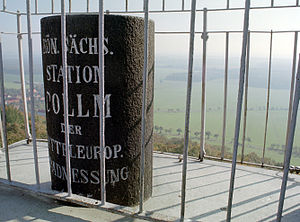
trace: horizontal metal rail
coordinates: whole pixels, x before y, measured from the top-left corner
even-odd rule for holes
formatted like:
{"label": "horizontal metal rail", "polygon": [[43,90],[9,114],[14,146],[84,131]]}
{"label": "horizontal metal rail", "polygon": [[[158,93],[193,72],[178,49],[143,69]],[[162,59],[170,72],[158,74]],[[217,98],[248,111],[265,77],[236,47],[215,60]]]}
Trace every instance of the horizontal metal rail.
{"label": "horizontal metal rail", "polygon": [[[270,34],[271,32],[274,34],[278,34],[291,33],[300,32],[300,30],[280,30],[276,31],[260,30],[249,30],[249,33],[258,34]],[[158,35],[189,35],[190,33],[186,31],[155,31],[155,34]],[[230,31],[226,30],[219,30],[217,31],[208,31],[205,33],[210,34],[224,34],[228,33],[233,34],[241,34],[244,32],[241,30],[234,30]],[[0,34],[5,35],[26,35],[29,33],[25,32],[18,33],[16,32],[0,32]],[[202,35],[203,33],[203,31],[195,31],[195,35]],[[40,32],[32,32],[33,35],[39,35],[42,33]]]}
{"label": "horizontal metal rail", "polygon": [[[162,3],[162,8],[159,10],[149,10],[150,15],[151,14],[162,13],[189,13],[192,11],[189,9],[185,9],[184,3],[182,0],[182,4],[180,9],[176,9],[168,10],[165,7],[165,3]],[[296,4],[286,5],[280,5],[258,6],[254,6],[249,9],[251,10],[257,10],[272,9],[276,9],[293,8],[300,7],[299,3],[297,2]],[[226,7],[218,8],[207,8],[207,12],[232,11],[241,11],[245,9],[242,7],[229,7],[228,3]],[[39,15],[37,16],[46,15],[60,15],[60,12],[55,12],[54,9],[54,2],[55,1],[51,0],[51,11],[49,12],[38,12],[38,8],[36,6],[35,10],[36,11],[31,14],[33,15]],[[142,10],[128,10],[128,4],[126,9],[126,7],[125,6],[125,10],[120,10],[110,11],[110,13],[117,14],[142,14],[145,12]],[[9,10],[6,10],[6,3],[5,5],[0,12],[11,14],[17,14],[17,12]],[[76,14],[82,14],[82,12],[76,11],[72,11],[72,1],[70,1],[69,8],[69,13]],[[196,9],[196,12],[202,12],[205,10],[203,9]],[[86,11],[90,12],[90,5],[88,3],[86,7],[89,9],[89,10]],[[21,15],[26,15],[26,12],[21,12]],[[96,13],[96,10],[93,12],[92,13]]]}
{"label": "horizontal metal rail", "polygon": [[[274,7],[268,6],[263,6],[251,7],[250,10],[269,9],[274,9],[291,8],[295,8],[300,6],[298,5],[285,5],[283,6],[272,6]],[[168,13],[181,13],[183,12],[190,13],[191,10],[187,9],[183,10],[179,9],[174,9],[176,10],[163,10],[165,11],[159,10],[150,10],[149,13],[163,13],[161,12]],[[235,8],[215,8],[207,9],[207,12],[211,12],[226,11],[241,11],[245,9],[242,7],[237,7]],[[144,12],[140,10],[136,10],[138,11],[130,11],[126,12],[122,11],[110,11],[110,13],[129,13],[140,14]],[[196,12],[202,12],[205,10],[203,9],[197,9]]]}
{"label": "horizontal metal rail", "polygon": [[[285,33],[289,33],[300,32],[300,30],[280,30],[276,31],[260,30],[249,30],[250,33],[263,34],[270,34],[271,32],[274,34]],[[230,31],[226,30],[219,30],[217,31],[207,31],[208,34],[224,34],[228,32],[229,33],[241,33],[242,35],[243,31],[241,30],[234,30]],[[161,34],[159,35],[168,34],[184,34],[188,35],[190,33],[187,31],[156,31],[155,34]],[[201,31],[196,31],[195,34],[203,34],[203,32]]]}

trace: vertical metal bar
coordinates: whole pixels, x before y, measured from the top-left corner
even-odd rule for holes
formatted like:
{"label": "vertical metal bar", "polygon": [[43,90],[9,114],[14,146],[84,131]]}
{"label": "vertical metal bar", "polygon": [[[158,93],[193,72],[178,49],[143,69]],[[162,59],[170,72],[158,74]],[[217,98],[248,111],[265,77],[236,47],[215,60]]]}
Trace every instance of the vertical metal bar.
{"label": "vertical metal bar", "polygon": [[182,11],[184,11],[185,7],[185,0],[182,0]]}
{"label": "vertical metal bar", "polygon": [[229,51],[229,32],[226,32],[226,39],[225,58],[225,67],[224,86],[224,98],[223,117],[223,128],[222,139],[221,158],[223,161],[225,154],[225,147],[226,133],[226,129],[227,111],[227,107],[228,83],[228,69]]}
{"label": "vertical metal bar", "polygon": [[243,34],[242,52],[241,55],[240,75],[239,86],[238,97],[237,106],[236,121],[235,128],[234,145],[232,161],[232,166],[230,183],[229,194],[227,210],[227,222],[231,220],[232,201],[233,197],[234,185],[236,167],[237,153],[240,128],[241,114],[243,99],[244,84],[245,70],[246,54],[247,44],[247,40],[249,23],[250,1],[251,0],[246,0],[245,4],[245,8]]}
{"label": "vertical metal bar", "polygon": [[98,19],[99,27],[98,39],[99,51],[99,58],[98,56],[99,62],[99,87],[100,105],[99,126],[99,138],[101,155],[100,158],[100,166],[101,188],[101,204],[105,206],[106,198],[105,176],[105,126],[104,99],[105,90],[104,79],[104,73],[105,75],[104,68],[104,2],[103,0],[99,0],[99,17],[98,15],[99,21]]}
{"label": "vertical metal bar", "polygon": [[297,54],[298,36],[298,32],[295,32],[294,41],[293,61],[292,70],[291,83],[290,92],[289,107],[287,124],[286,139],[285,149],[284,156],[284,161],[285,159],[286,151],[287,147],[288,137],[290,126],[292,110],[292,104],[294,96],[295,82],[296,70]]}
{"label": "vertical metal bar", "polygon": [[51,0],[51,12],[53,15],[54,11],[54,0]]}
{"label": "vertical metal bar", "polygon": [[18,10],[17,19],[17,30],[18,36],[17,34],[18,42],[18,47],[19,61],[20,77],[21,83],[21,87],[23,103],[24,116],[25,130],[25,135],[27,140],[28,140],[32,137],[31,136],[29,125],[28,112],[27,102],[26,89],[24,71],[23,52],[22,36],[21,31],[21,15],[19,11]]}
{"label": "vertical metal bar", "polygon": [[147,88],[148,66],[148,31],[149,9],[149,0],[144,0],[144,59],[143,80],[143,91],[142,112],[142,117],[141,138],[141,144],[140,171],[140,192],[139,209],[139,213],[143,212],[144,192],[144,182],[145,154],[145,129],[146,120],[147,94]]}
{"label": "vertical metal bar", "polygon": [[125,3],[125,9],[127,13],[128,11],[128,0],[126,0]]}
{"label": "vertical metal bar", "polygon": [[271,0],[271,7],[274,7],[274,0]]}
{"label": "vertical metal bar", "polygon": [[40,187],[40,180],[38,162],[37,146],[36,141],[35,117],[34,96],[34,89],[33,68],[33,46],[32,42],[31,13],[31,1],[27,0],[27,16],[28,42],[29,62],[29,68],[30,86],[30,90],[31,110],[31,124],[32,134],[33,150],[35,167],[36,181],[36,183],[39,190]]}
{"label": "vertical metal bar", "polygon": [[230,7],[230,0],[227,0],[226,8],[229,9]]}
{"label": "vertical metal bar", "polygon": [[3,11],[7,10],[6,9],[6,0],[3,0]]}
{"label": "vertical metal bar", "polygon": [[38,12],[38,0],[35,0],[35,14],[39,13]]}
{"label": "vertical metal bar", "polygon": [[10,183],[11,181],[10,160],[9,159],[9,152],[7,140],[6,120],[5,102],[4,85],[4,76],[2,50],[2,44],[1,35],[0,38],[0,85],[1,89],[0,90],[1,96],[2,122],[3,137],[2,138],[3,143],[2,146],[4,147],[5,151],[6,162],[7,178]]}
{"label": "vertical metal bar", "polygon": [[181,221],[185,220],[184,219],[185,211],[186,184],[187,172],[187,158],[188,154],[189,134],[189,128],[190,116],[191,102],[192,82],[193,66],[194,48],[195,26],[196,4],[196,0],[192,0],[191,5],[191,13],[190,28],[190,32],[189,59],[188,71],[187,92],[186,106],[185,121],[184,143],[183,157],[182,176],[181,200]]}
{"label": "vertical metal bar", "polygon": [[90,10],[90,0],[87,0],[87,14]]}
{"label": "vertical metal bar", "polygon": [[296,0],[296,6],[299,6],[299,0]]}
{"label": "vertical metal bar", "polygon": [[0,152],[1,154],[1,149],[3,148],[5,152],[5,144],[4,146],[5,143],[4,138],[5,136],[3,128],[3,122],[1,117],[1,113],[0,116],[0,131],[1,137],[2,147],[1,146],[0,148]]}
{"label": "vertical metal bar", "polygon": [[241,163],[243,163],[244,159],[245,142],[246,136],[247,119],[248,103],[248,94],[249,76],[250,56],[250,31],[248,31],[248,37],[247,54],[246,72],[245,87],[245,96],[244,109],[243,126],[242,146],[241,159]]}
{"label": "vertical metal bar", "polygon": [[203,40],[203,46],[202,65],[202,90],[201,109],[201,126],[200,145],[200,149],[199,160],[202,162],[205,154],[205,128],[206,100],[206,63],[207,55],[206,57],[207,51],[207,42],[208,38],[207,31],[207,8],[204,8],[203,13],[203,32],[201,37]]}
{"label": "vertical metal bar", "polygon": [[165,11],[165,0],[162,0],[162,11]]}
{"label": "vertical metal bar", "polygon": [[69,0],[69,13],[73,12],[72,11],[72,0]]}
{"label": "vertical metal bar", "polygon": [[65,135],[66,159],[67,180],[68,196],[72,196],[71,179],[71,167],[70,158],[69,137],[69,126],[68,99],[68,85],[67,64],[67,57],[66,36],[66,19],[65,8],[65,4],[64,0],[61,0],[61,37],[62,57],[63,77],[63,89],[64,95],[63,93],[64,111],[64,115]]}
{"label": "vertical metal bar", "polygon": [[297,113],[299,104],[300,94],[300,57],[299,55],[298,67],[296,83],[295,95],[293,104],[293,108],[290,127],[288,138],[288,142],[284,165],[284,170],[281,189],[279,202],[277,216],[277,221],[280,222],[281,220],[284,201],[288,177],[290,162],[292,151],[294,139],[295,130],[297,118]]}
{"label": "vertical metal bar", "polygon": [[268,76],[268,80],[267,97],[267,102],[266,113],[265,126],[264,137],[264,141],[262,157],[262,166],[264,165],[265,153],[267,137],[268,121],[269,115],[270,97],[270,87],[271,81],[272,57],[273,38],[273,33],[271,29],[270,38],[270,44],[269,59]]}

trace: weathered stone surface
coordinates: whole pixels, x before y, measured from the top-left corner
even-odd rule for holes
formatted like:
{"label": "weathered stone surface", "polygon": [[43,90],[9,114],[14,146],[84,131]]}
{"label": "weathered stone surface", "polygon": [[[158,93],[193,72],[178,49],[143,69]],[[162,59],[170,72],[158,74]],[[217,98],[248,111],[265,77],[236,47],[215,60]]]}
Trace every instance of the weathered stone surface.
{"label": "weathered stone surface", "polygon": [[[133,205],[138,203],[139,191],[141,125],[142,95],[142,84],[144,52],[144,22],[143,18],[125,16],[105,15],[105,113],[106,177],[107,201],[123,205]],[[100,182],[99,170],[100,166],[99,131],[99,112],[97,100],[99,91],[98,64],[98,15],[77,15],[67,16],[67,51],[69,82],[69,110],[72,180],[72,192],[100,200]],[[64,138],[63,93],[61,66],[62,62],[61,51],[60,16],[45,17],[41,20],[44,84],[45,88],[47,127],[49,139],[49,148],[52,189],[66,191],[65,158]],[[150,198],[152,191],[152,162],[153,104],[154,62],[154,24],[150,21],[149,40],[149,56],[147,98],[145,173],[145,199]]]}

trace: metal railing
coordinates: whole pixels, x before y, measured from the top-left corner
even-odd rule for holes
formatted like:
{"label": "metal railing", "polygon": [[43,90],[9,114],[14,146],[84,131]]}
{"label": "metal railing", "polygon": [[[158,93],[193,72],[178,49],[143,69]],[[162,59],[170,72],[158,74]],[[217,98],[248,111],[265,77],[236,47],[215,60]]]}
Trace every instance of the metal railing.
{"label": "metal railing", "polygon": [[[144,10],[129,10],[129,0],[125,0],[125,6],[124,10],[109,12],[119,14],[144,14],[145,23],[143,87],[141,151],[140,174],[140,201],[139,210],[141,214],[144,210],[143,204],[144,200],[143,192],[144,186],[145,118],[147,77],[148,49],[148,19],[149,13],[190,13],[190,31],[155,31],[156,35],[189,35],[189,56],[185,119],[184,147],[183,158],[180,219],[183,220],[185,216],[185,206],[187,163],[189,139],[189,129],[191,106],[191,100],[195,35],[200,34],[203,40],[202,59],[202,92],[201,113],[200,160],[204,157],[205,136],[206,88],[206,67],[208,34],[224,34],[226,39],[225,46],[224,94],[221,154],[218,158],[223,160],[225,151],[228,87],[229,40],[232,33],[243,33],[243,38],[240,68],[239,86],[236,118],[233,157],[227,211],[227,221],[231,221],[231,215],[238,147],[239,135],[241,125],[242,107],[244,103],[242,147],[241,163],[244,163],[244,155],[247,120],[247,108],[250,47],[250,41],[251,33],[270,33],[267,103],[264,132],[264,144],[262,150],[262,157],[261,166],[265,166],[265,155],[270,104],[270,84],[272,65],[273,36],[278,33],[294,33],[294,43],[293,62],[288,115],[286,138],[286,148],[284,166],[284,172],[278,209],[277,220],[281,219],[292,149],[299,101],[300,87],[300,73],[299,66],[296,78],[296,69],[298,38],[299,30],[291,31],[249,31],[249,14],[251,10],[279,8],[290,8],[299,7],[299,0],[295,0],[295,5],[275,6],[274,0],[270,0],[270,6],[250,6],[250,0],[245,0],[245,7],[230,7],[231,0],[226,0],[226,8],[209,8],[197,9],[195,0],[191,0],[191,9],[186,9],[185,0],[181,0],[181,9],[166,10],[166,0],[161,0],[161,10],[149,10],[149,0],[144,0]],[[6,13],[17,17],[17,33],[1,32],[2,35],[16,35],[18,39],[18,48],[21,84],[24,111],[26,139],[32,140],[35,167],[36,183],[38,190],[40,185],[39,166],[37,153],[34,100],[34,84],[33,79],[34,73],[32,35],[41,33],[31,31],[31,16],[57,14],[61,15],[62,41],[62,53],[64,76],[64,105],[65,143],[68,148],[69,141],[68,102],[67,58],[65,40],[66,36],[65,1],[61,0],[61,12],[55,12],[54,0],[50,0],[51,6],[49,12],[39,12],[39,0],[34,0],[34,12],[31,11],[31,0],[26,0],[26,12],[12,11],[7,10],[7,1],[3,0],[1,13]],[[105,144],[104,137],[105,133],[104,102],[104,55],[101,49],[104,45],[104,11],[103,0],[99,0],[99,7],[99,62],[100,72],[99,91],[101,108],[100,113],[100,127],[101,167],[101,204],[106,205],[105,176]],[[244,10],[244,20],[243,31],[207,31],[207,13],[215,11],[234,11],[237,10]],[[5,100],[4,92],[2,43],[0,37],[0,92],[2,113],[1,117],[2,127],[1,133],[6,158],[7,180],[12,183],[11,177],[6,125]],[[28,35],[28,41],[31,114],[31,131],[30,133],[26,99],[22,38],[23,35]],[[71,183],[71,172],[69,149],[67,149],[66,163],[67,169],[68,195],[72,196]],[[198,11],[203,13],[203,31],[195,32],[195,17]],[[27,17],[27,32],[22,32],[20,20],[22,15]],[[91,12],[90,0],[86,0],[86,12]],[[68,12],[76,14],[72,9],[72,0],[69,0]]]}
{"label": "metal railing", "polygon": [[[168,1],[164,0],[161,0],[161,9],[155,10],[149,10],[149,13],[160,13],[165,12],[169,13],[184,12],[190,13],[191,9],[186,8],[186,0],[181,0],[181,7],[177,9],[167,9]],[[295,0],[295,4],[277,5],[275,4],[274,0],[268,0],[270,1],[269,5],[261,6],[250,6],[250,10],[255,9],[255,10],[259,9],[264,10],[262,9],[267,9],[274,8],[272,9],[290,8],[299,7],[299,0]],[[51,4],[51,6],[47,12],[41,12],[39,9],[39,0],[34,0],[34,11],[31,11],[32,15],[42,15],[57,14],[61,14],[61,11],[55,11],[55,0],[48,0]],[[207,12],[220,11],[224,11],[228,10],[233,11],[240,10],[244,10],[244,7],[233,7],[231,4],[232,0],[224,0],[225,4],[224,3],[225,7],[215,8],[207,8]],[[110,13],[129,13],[144,14],[144,9],[134,10],[129,10],[129,6],[130,0],[124,0],[124,8],[120,10],[114,10]],[[18,13],[15,11],[7,9],[7,0],[2,0],[2,8],[0,11],[10,14],[16,15]],[[68,13],[82,13],[82,11],[74,11],[72,7],[72,0],[66,0],[68,3]],[[91,12],[91,4],[90,0],[85,0],[85,4],[86,8],[85,12]],[[194,12],[203,12],[205,8],[196,8]],[[28,13],[25,11],[20,14],[25,15]],[[97,13],[97,10],[93,11]]]}

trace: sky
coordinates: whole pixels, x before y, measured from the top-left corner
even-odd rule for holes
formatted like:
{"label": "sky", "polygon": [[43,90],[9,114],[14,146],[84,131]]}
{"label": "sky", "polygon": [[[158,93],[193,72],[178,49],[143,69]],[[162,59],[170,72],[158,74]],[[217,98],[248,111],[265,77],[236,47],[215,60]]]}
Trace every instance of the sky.
{"label": "sky", "polygon": [[[249,30],[264,31],[300,30],[300,23],[295,21],[300,21],[300,7],[296,8],[280,9],[267,9],[251,10]],[[232,11],[208,12],[208,31],[241,31],[243,27],[243,10],[236,10]],[[156,35],[156,52],[158,55],[175,56],[188,56],[189,34],[181,35]],[[190,13],[150,13],[150,18],[155,21],[156,31],[189,31],[190,23]],[[273,51],[274,57],[283,58],[290,58],[293,53],[294,33],[288,33],[286,34],[274,34],[273,39]],[[270,34],[252,34],[251,39],[251,55],[254,57],[267,57],[269,53],[269,48]],[[208,44],[208,55],[215,57],[220,57],[224,56],[225,42],[225,34],[210,34]],[[8,56],[14,57],[17,53],[17,40],[16,35],[10,34],[2,34],[3,49]],[[3,13],[0,13],[0,32],[16,32],[16,16]],[[237,57],[240,55],[241,47],[241,34],[230,34],[230,56]],[[209,9],[226,7],[226,0],[197,0],[197,9],[201,9],[205,7]],[[16,12],[18,9],[23,13],[26,9],[25,0],[7,0],[7,10]],[[104,4],[106,9],[111,11],[118,10],[124,10],[125,6],[125,0],[105,0]],[[86,9],[86,0],[72,0],[72,10],[76,12],[84,12]],[[38,0],[38,12],[49,12],[51,9],[51,0]],[[165,0],[166,4],[165,6],[166,10],[175,10],[181,8],[182,0]],[[128,0],[129,4],[128,7],[130,11],[142,10],[143,6],[143,0]],[[202,41],[200,35],[196,35],[195,42],[195,55],[199,57],[202,53]],[[251,0],[251,7],[258,7],[270,5],[271,0]],[[196,31],[202,31],[203,13],[199,11],[196,16]],[[291,5],[295,5],[296,0],[274,0],[274,6]],[[150,10],[160,10],[162,5],[162,0],[150,0]],[[35,54],[40,53],[40,37],[37,33],[33,38],[34,44],[34,50]],[[32,16],[33,32],[39,32],[39,24],[41,16]],[[243,7],[245,2],[241,0],[230,0],[230,7]],[[90,11],[98,11],[98,0],[90,0]],[[54,0],[54,8],[55,12],[60,12],[60,0]],[[22,15],[22,31],[26,33],[26,17]],[[185,0],[185,9],[190,9],[191,0]],[[27,39],[24,35],[24,53],[27,53]],[[32,11],[35,11],[35,0],[32,0]],[[141,14],[133,14],[137,16],[144,16]],[[0,0],[0,6],[2,6],[2,0]],[[67,8],[69,0],[66,0]]]}

